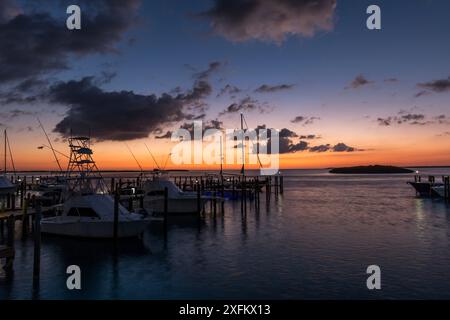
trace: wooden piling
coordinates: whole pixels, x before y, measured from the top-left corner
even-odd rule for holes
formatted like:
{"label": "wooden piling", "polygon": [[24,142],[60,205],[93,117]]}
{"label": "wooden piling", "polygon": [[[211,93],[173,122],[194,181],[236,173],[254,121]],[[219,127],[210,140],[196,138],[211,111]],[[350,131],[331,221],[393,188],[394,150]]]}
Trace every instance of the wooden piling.
{"label": "wooden piling", "polygon": [[29,222],[28,213],[28,199],[25,199],[24,202],[22,210],[23,210],[22,221],[22,239],[24,239],[27,237],[28,231],[28,220]]}
{"label": "wooden piling", "polygon": [[284,191],[284,178],[281,174],[280,179],[280,194],[283,195]]}
{"label": "wooden piling", "polygon": [[35,290],[39,288],[40,276],[40,263],[41,241],[41,207],[39,203],[37,203],[35,212],[34,217],[35,215],[34,224],[34,251],[33,274],[33,289]]}
{"label": "wooden piling", "polygon": [[168,211],[168,189],[166,186],[164,189],[164,210],[163,214],[164,218],[164,239],[167,240],[167,229]]}
{"label": "wooden piling", "polygon": [[119,209],[120,195],[119,190],[116,190],[114,200],[114,216],[113,235],[114,242],[117,246],[118,240],[118,236],[119,228],[118,230],[119,224]]}
{"label": "wooden piling", "polygon": [[201,211],[201,192],[200,188],[197,188],[197,213],[200,217]]}

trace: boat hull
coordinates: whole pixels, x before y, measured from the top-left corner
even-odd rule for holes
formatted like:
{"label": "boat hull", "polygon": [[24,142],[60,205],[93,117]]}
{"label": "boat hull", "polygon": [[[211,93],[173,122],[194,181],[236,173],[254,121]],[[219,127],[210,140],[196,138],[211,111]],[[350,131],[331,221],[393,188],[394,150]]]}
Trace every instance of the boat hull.
{"label": "boat hull", "polygon": [[[114,221],[74,221],[68,220],[64,221],[58,220],[58,217],[54,218],[49,218],[41,220],[41,233],[72,237],[93,238],[113,238],[114,234]],[[146,220],[133,220],[131,221],[119,221],[118,228],[118,237],[123,238],[138,237],[145,229],[150,221]]]}
{"label": "boat hull", "polygon": [[[168,200],[168,213],[177,215],[184,214],[194,214],[198,213],[198,202],[197,198],[191,197],[193,198],[180,198],[176,199],[170,198]],[[164,212],[164,197],[158,198],[146,198],[144,201],[144,207],[148,212],[152,212],[156,214],[160,214]],[[201,198],[200,201],[200,209],[206,203],[207,199]]]}
{"label": "boat hull", "polygon": [[429,182],[407,182],[412,186],[413,186],[416,191],[417,194],[422,197],[440,197],[440,195],[434,190],[433,189],[434,186],[440,186],[437,184],[432,184]]}

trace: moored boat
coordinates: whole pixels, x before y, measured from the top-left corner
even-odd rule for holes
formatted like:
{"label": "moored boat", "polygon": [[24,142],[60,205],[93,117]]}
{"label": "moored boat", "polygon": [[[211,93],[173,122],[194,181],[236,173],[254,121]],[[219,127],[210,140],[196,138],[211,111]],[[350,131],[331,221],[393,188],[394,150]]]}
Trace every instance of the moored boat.
{"label": "moored boat", "polygon": [[175,215],[184,214],[190,214],[197,213],[210,198],[205,196],[200,196],[195,192],[191,192],[183,191],[167,178],[159,176],[157,176],[150,180],[146,181],[143,186],[145,194],[144,199],[144,207],[147,211],[159,214],[164,212],[164,201],[165,203],[164,192],[165,188],[167,188],[168,194],[168,213]]}
{"label": "moored boat", "polygon": [[68,139],[71,151],[67,173],[67,191],[63,191],[61,204],[56,207],[57,216],[41,219],[41,229],[43,233],[66,236],[93,238],[112,238],[114,234],[115,217],[117,213],[117,236],[122,238],[139,236],[149,224],[150,220],[141,215],[130,212],[112,198],[109,194],[106,186],[92,157],[93,153],[89,146],[89,138],[79,137]]}

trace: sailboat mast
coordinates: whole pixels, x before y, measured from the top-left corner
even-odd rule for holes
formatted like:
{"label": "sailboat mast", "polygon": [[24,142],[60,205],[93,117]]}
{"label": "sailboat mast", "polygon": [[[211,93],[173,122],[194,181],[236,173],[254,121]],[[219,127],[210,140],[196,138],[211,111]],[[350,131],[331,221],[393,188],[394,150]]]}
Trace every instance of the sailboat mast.
{"label": "sailboat mast", "polygon": [[245,176],[245,150],[244,141],[245,137],[244,132],[244,116],[242,112],[241,115],[241,131],[242,137],[241,141],[242,159],[242,167],[241,171],[243,176]]}
{"label": "sailboat mast", "polygon": [[220,175],[223,176],[223,151],[222,138],[222,134],[220,137]]}
{"label": "sailboat mast", "polygon": [[4,175],[6,178],[7,162],[7,132],[5,128],[4,133]]}

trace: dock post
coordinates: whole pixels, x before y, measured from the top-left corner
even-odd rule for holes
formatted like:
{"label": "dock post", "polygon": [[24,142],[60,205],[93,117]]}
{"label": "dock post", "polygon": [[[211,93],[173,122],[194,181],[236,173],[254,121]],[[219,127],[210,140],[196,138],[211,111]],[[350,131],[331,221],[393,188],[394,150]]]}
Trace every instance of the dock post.
{"label": "dock post", "polygon": [[130,196],[128,200],[128,211],[131,212],[132,212],[134,208],[133,207],[133,196]]}
{"label": "dock post", "polygon": [[12,193],[11,196],[11,209],[14,211],[16,208],[16,197],[15,193]]}
{"label": "dock post", "polygon": [[[213,191],[213,205],[214,209],[213,212],[214,218],[216,218],[217,206],[217,193],[216,191]],[[215,190],[215,188],[213,189]]]}
{"label": "dock post", "polygon": [[198,188],[197,191],[197,213],[200,217],[201,211],[201,195],[200,188]]}
{"label": "dock post", "polygon": [[115,179],[113,176],[111,179],[111,185],[110,189],[111,188],[110,192],[113,193],[115,192]]}
{"label": "dock post", "polygon": [[[15,229],[15,217],[12,215],[8,217],[7,222],[7,233],[8,231],[6,246],[12,250],[14,252]],[[14,253],[13,256],[9,256],[6,260],[6,264],[5,264],[3,269],[8,272],[12,271],[13,267],[14,257]]]}
{"label": "dock post", "polygon": [[447,176],[446,181],[447,179],[447,184],[446,182],[447,187],[447,191],[446,198],[447,202],[450,202],[450,176]]}
{"label": "dock post", "polygon": [[225,207],[224,201],[225,203],[225,197],[224,184],[224,180],[222,175],[221,182],[221,201],[220,199],[221,203],[221,214],[223,215],[225,210],[224,205]]}
{"label": "dock post", "polygon": [[140,196],[139,199],[139,205],[140,209],[143,209],[144,207],[144,196]]}
{"label": "dock post", "polygon": [[280,176],[280,194],[283,195],[284,191],[284,178],[281,174]]}
{"label": "dock post", "polygon": [[3,241],[4,235],[4,220],[1,220],[0,223],[0,240]]}
{"label": "dock post", "polygon": [[119,223],[119,209],[120,195],[118,190],[116,190],[114,198],[114,221],[113,232],[114,244],[117,245],[118,241],[118,235],[119,229],[118,231]]}
{"label": "dock post", "polygon": [[168,189],[166,186],[164,189],[164,239],[166,242],[167,238],[167,227],[168,209]]}
{"label": "dock post", "polygon": [[450,202],[450,176],[446,176],[445,178],[444,176],[444,196],[445,200],[447,203]]}
{"label": "dock post", "polygon": [[6,201],[7,205],[6,203],[6,208],[9,209],[11,208],[11,194],[9,193],[8,192]]}
{"label": "dock post", "polygon": [[28,199],[25,199],[24,202],[22,209],[23,209],[22,222],[22,239],[24,239],[27,237],[28,229],[28,220],[29,222],[28,215]]}
{"label": "dock post", "polygon": [[10,215],[7,220],[7,230],[8,230],[6,246],[13,248],[14,247],[15,231],[15,219],[14,215]]}
{"label": "dock post", "polygon": [[20,207],[22,208],[24,204],[24,195],[26,188],[26,177],[23,178],[25,179],[21,182],[20,189]]}
{"label": "dock post", "polygon": [[37,203],[36,207],[34,223],[34,251],[33,274],[33,290],[35,291],[39,289],[40,275],[40,263],[41,241],[41,207],[39,203]]}

